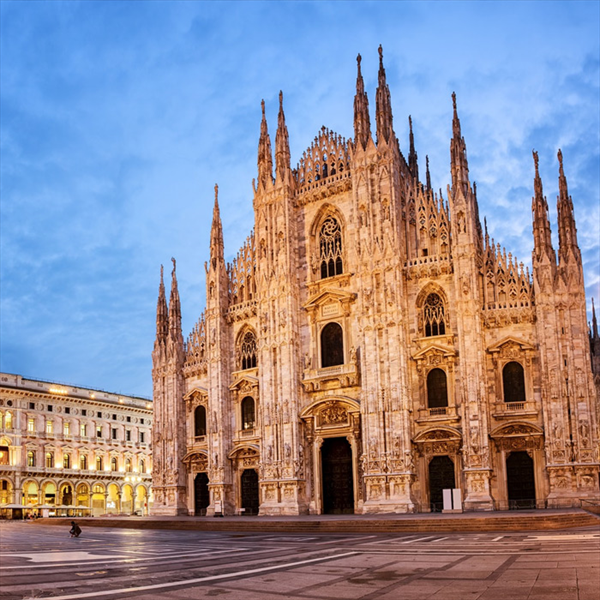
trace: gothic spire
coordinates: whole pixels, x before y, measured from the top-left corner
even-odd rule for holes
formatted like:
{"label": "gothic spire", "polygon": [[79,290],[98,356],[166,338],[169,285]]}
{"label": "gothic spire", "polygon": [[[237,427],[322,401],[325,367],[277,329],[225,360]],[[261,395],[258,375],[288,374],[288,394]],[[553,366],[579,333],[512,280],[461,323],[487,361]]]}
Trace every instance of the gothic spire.
{"label": "gothic spire", "polygon": [[427,189],[430,190],[432,189],[430,172],[429,165],[429,159],[427,154],[426,157],[426,181]]}
{"label": "gothic spire", "polygon": [[408,165],[411,172],[414,178],[418,181],[418,170],[417,153],[415,150],[414,137],[412,125],[412,119],[409,114],[409,146]]}
{"label": "gothic spire", "polygon": [[364,83],[361,71],[361,54],[357,55],[357,72],[356,93],[354,101],[354,125],[355,147],[359,146],[365,149],[371,136],[369,111],[367,94],[364,89]]}
{"label": "gothic spire", "polygon": [[170,297],[169,304],[169,312],[168,316],[169,320],[169,337],[176,341],[182,340],[181,317],[181,308],[176,275],[176,262],[174,258],[172,258],[173,267]]}
{"label": "gothic spire", "polygon": [[594,340],[597,340],[599,338],[598,327],[595,310],[594,300],[592,297],[592,335]]}
{"label": "gothic spire", "polygon": [[218,186],[216,183],[214,188],[215,194],[210,240],[210,250],[211,264],[215,267],[217,259],[224,260],[224,246],[222,226],[218,201]]}
{"label": "gothic spire", "polygon": [[279,181],[283,181],[285,174],[290,172],[290,155],[288,131],[285,121],[285,117],[283,107],[283,95],[281,90],[279,96],[279,105],[278,124],[275,143],[276,179]]}
{"label": "gothic spire", "polygon": [[386,81],[386,76],[385,69],[383,65],[383,52],[381,44],[378,49],[379,55],[378,87],[376,93],[376,113],[377,135],[377,145],[384,141],[389,143],[394,135],[393,128],[393,121],[391,105],[391,98],[389,88]]}
{"label": "gothic spire", "polygon": [[258,185],[266,188],[267,182],[272,183],[273,173],[273,164],[270,137],[269,137],[265,113],[265,103],[263,99],[261,102],[262,113],[261,128],[258,150]]}
{"label": "gothic spire", "polygon": [[548,206],[547,201],[543,194],[542,181],[539,172],[539,159],[538,154],[534,149],[533,156],[535,166],[534,189],[534,196],[532,200],[533,227],[534,245],[534,258],[539,262],[543,262],[543,256],[547,257],[551,264],[555,264],[555,253],[552,246],[550,225],[548,213]]}
{"label": "gothic spire", "polygon": [[469,187],[469,173],[465,141],[461,133],[461,126],[457,111],[456,95],[453,91],[452,95],[453,107],[453,135],[450,146],[451,156],[451,163],[452,185],[455,190],[461,188],[466,197]]}
{"label": "gothic spire", "polygon": [[164,280],[163,275],[163,267],[161,264],[160,277],[159,292],[157,304],[156,331],[156,343],[165,341],[168,333],[168,309],[166,299]]}
{"label": "gothic spire", "polygon": [[570,262],[569,257],[573,256],[578,263],[581,264],[581,257],[577,242],[577,233],[574,216],[572,199],[569,195],[568,190],[567,183],[563,168],[563,160],[562,151],[559,149],[557,154],[559,162],[559,195],[557,199],[558,224],[559,246],[559,264],[565,265]]}

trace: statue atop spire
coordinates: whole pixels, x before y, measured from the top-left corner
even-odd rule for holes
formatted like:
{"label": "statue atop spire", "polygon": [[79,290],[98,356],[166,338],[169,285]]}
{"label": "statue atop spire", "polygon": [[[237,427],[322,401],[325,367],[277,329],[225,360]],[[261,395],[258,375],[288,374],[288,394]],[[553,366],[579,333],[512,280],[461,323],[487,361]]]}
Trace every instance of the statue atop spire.
{"label": "statue atop spire", "polygon": [[370,121],[368,102],[368,98],[364,88],[364,83],[361,71],[361,54],[357,55],[357,72],[356,93],[354,101],[354,137],[355,147],[365,149],[371,136]]}
{"label": "statue atop spire", "polygon": [[178,343],[183,341],[181,326],[181,307],[176,274],[176,262],[175,258],[171,258],[173,264],[171,288],[168,313],[169,325],[169,337],[173,342]]}
{"label": "statue atop spire", "polygon": [[385,69],[383,65],[383,52],[381,44],[378,49],[379,55],[379,62],[378,85],[376,93],[376,112],[377,134],[377,142],[378,146],[382,142],[390,143],[394,136],[393,125],[393,119],[391,105],[391,98],[389,88],[387,84]]}
{"label": "statue atop spire", "polygon": [[283,181],[287,173],[290,173],[290,158],[289,139],[283,107],[283,94],[280,90],[279,97],[279,104],[278,125],[276,134],[275,149],[276,173],[276,181]]}
{"label": "statue atop spire", "polygon": [[428,155],[426,155],[426,185],[428,190],[432,189],[430,172]]}
{"label": "statue atop spire", "polygon": [[265,113],[265,104],[264,99],[261,102],[262,115],[260,136],[258,150],[258,187],[264,188],[273,181],[273,163],[270,138],[269,136]]}

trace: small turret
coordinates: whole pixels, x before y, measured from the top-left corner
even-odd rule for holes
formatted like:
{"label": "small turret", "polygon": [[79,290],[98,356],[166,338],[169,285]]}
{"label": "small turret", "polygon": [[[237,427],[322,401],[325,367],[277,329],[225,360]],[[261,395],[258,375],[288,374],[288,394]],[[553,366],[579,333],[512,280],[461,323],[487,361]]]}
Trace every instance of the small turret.
{"label": "small turret", "polygon": [[377,145],[383,142],[390,144],[395,135],[393,129],[393,120],[391,104],[391,98],[389,88],[386,81],[386,76],[385,69],[383,65],[383,52],[381,44],[378,49],[379,55],[379,62],[378,85],[376,93],[376,112],[377,134]]}
{"label": "small turret", "polygon": [[283,182],[290,173],[290,158],[289,139],[283,107],[283,94],[280,90],[279,99],[279,104],[278,125],[276,135],[276,148],[275,152],[276,168],[276,182]]}
{"label": "small turret", "polygon": [[210,255],[212,268],[215,268],[218,260],[224,261],[224,248],[223,233],[218,200],[218,186],[216,183],[214,188],[215,194],[210,240]]}
{"label": "small turret", "polygon": [[159,292],[157,304],[156,329],[156,338],[155,347],[160,344],[165,342],[168,334],[168,309],[166,299],[164,280],[163,272],[164,270],[161,264],[160,277]]}
{"label": "small turret", "polygon": [[172,274],[172,279],[170,296],[168,317],[169,321],[169,338],[175,342],[183,341],[181,319],[181,307],[176,275],[176,262],[174,258],[172,258],[173,267]]}
{"label": "small turret", "polygon": [[412,119],[409,115],[409,146],[408,165],[412,175],[417,181],[419,180],[418,167],[418,160],[417,153],[415,149],[414,137],[412,123]]}
{"label": "small turret", "polygon": [[451,156],[451,166],[452,186],[454,190],[461,189],[465,197],[470,189],[469,177],[469,173],[465,141],[461,133],[461,126],[457,111],[456,95],[453,91],[452,95],[453,107],[453,135],[450,146]]}
{"label": "small turret", "polygon": [[357,55],[357,72],[356,93],[354,101],[354,138],[355,147],[365,149],[371,137],[370,118],[369,113],[368,98],[364,88],[364,83],[361,71],[361,54]]}
{"label": "small turret", "polygon": [[573,266],[577,266],[581,269],[581,257],[579,248],[577,242],[577,232],[574,215],[572,199],[568,193],[567,183],[563,167],[563,157],[560,148],[557,155],[559,162],[559,195],[557,199],[558,227],[559,240],[558,261],[560,267]]}
{"label": "small turret", "polygon": [[265,113],[265,103],[262,99],[261,104],[262,112],[261,129],[258,148],[258,187],[264,189],[273,182],[273,164],[270,137],[269,136]]}
{"label": "small turret", "polygon": [[539,172],[539,159],[537,151],[533,151],[533,157],[535,166],[534,189],[534,196],[532,200],[533,230],[534,243],[533,258],[533,264],[549,264],[556,267],[556,256],[552,245],[550,224],[548,214],[548,206],[547,201],[543,194],[543,190],[542,183]]}

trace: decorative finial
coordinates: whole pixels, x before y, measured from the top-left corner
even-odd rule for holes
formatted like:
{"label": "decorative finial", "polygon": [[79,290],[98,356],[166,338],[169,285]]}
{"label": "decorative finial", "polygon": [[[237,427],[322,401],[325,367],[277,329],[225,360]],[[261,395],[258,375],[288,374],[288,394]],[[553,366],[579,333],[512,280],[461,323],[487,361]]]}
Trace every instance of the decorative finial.
{"label": "decorative finial", "polygon": [[162,264],[161,263],[160,274],[161,282],[163,282],[164,276],[164,268]]}
{"label": "decorative finial", "polygon": [[172,273],[174,276],[176,269],[176,262],[175,258],[171,258],[173,265],[173,269]]}
{"label": "decorative finial", "polygon": [[381,63],[383,58],[383,53],[382,46],[380,43],[378,50],[380,61]]}
{"label": "decorative finial", "polygon": [[265,103],[264,98],[261,102],[262,114],[263,118],[265,118]]}
{"label": "decorative finial", "polygon": [[456,94],[454,91],[452,94],[453,108],[456,113],[457,108],[456,99]]}
{"label": "decorative finial", "polygon": [[218,185],[216,182],[214,187],[215,197],[215,202],[219,201],[218,200]]}
{"label": "decorative finial", "polygon": [[360,52],[357,56],[357,62],[359,69],[360,67],[362,58]]}
{"label": "decorative finial", "polygon": [[411,134],[412,132],[412,119],[410,114],[408,118],[409,122],[409,127]]}
{"label": "decorative finial", "polygon": [[280,90],[279,94],[279,98],[280,110],[282,109],[283,95],[282,91]]}

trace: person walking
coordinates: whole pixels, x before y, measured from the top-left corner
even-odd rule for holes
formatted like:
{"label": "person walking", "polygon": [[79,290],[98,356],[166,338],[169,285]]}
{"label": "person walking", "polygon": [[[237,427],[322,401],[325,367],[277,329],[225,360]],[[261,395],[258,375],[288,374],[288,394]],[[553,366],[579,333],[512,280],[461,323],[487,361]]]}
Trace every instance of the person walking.
{"label": "person walking", "polygon": [[80,536],[82,532],[81,528],[77,525],[75,521],[71,521],[71,525],[72,525],[70,532],[70,537],[78,537]]}

